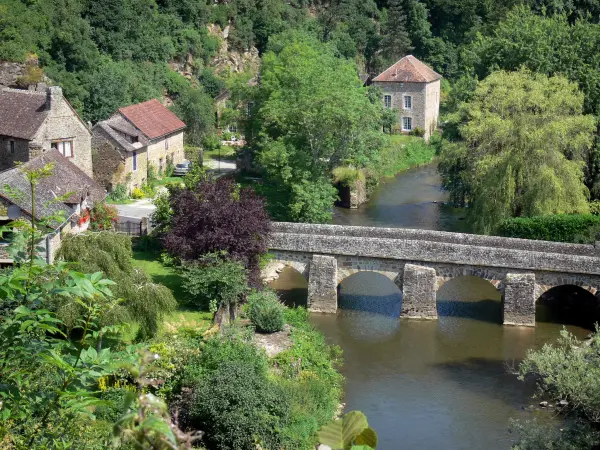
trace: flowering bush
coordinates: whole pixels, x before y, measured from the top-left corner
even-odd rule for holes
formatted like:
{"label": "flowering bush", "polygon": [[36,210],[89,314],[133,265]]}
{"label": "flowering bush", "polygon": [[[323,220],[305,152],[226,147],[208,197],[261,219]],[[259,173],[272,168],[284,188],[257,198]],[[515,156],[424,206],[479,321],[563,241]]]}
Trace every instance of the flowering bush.
{"label": "flowering bush", "polygon": [[112,230],[114,225],[118,220],[118,212],[114,206],[98,202],[93,207],[90,214],[90,227],[92,231]]}
{"label": "flowering bush", "polygon": [[81,226],[88,222],[90,219],[90,212],[88,208],[86,208],[81,214],[77,222],[78,222],[78,226]]}
{"label": "flowering bush", "polygon": [[143,190],[137,187],[133,189],[131,193],[131,197],[134,199],[141,199],[145,197],[145,195]]}

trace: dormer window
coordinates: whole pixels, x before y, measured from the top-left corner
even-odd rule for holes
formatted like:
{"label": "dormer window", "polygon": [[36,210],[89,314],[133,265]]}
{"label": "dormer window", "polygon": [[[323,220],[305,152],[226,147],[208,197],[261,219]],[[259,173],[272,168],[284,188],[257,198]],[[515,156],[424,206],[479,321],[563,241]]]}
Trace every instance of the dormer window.
{"label": "dormer window", "polygon": [[61,140],[59,141],[55,141],[51,143],[51,148],[56,149],[66,158],[71,158],[74,156],[73,145],[73,140]]}

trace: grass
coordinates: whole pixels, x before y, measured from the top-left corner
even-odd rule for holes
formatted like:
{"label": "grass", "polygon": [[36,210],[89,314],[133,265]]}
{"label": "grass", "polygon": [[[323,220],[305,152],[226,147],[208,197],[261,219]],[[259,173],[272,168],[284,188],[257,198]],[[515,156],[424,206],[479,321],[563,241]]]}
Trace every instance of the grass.
{"label": "grass", "polygon": [[175,332],[179,329],[186,328],[210,328],[212,325],[212,313],[205,311],[199,311],[185,305],[185,294],[181,285],[181,278],[174,268],[163,265],[160,259],[160,254],[155,251],[144,251],[134,250],[133,255],[134,265],[143,270],[149,275],[155,283],[161,283],[171,290],[179,305],[176,311],[167,315],[164,320],[163,329],[168,332]]}
{"label": "grass", "polygon": [[207,150],[203,152],[203,156],[204,160],[209,159],[219,160],[219,156],[221,160],[232,161],[236,159],[236,153],[234,147],[226,146],[221,146],[221,149]]}
{"label": "grass", "polygon": [[160,179],[153,181],[153,186],[163,186],[167,184],[168,183],[182,183],[182,177],[172,176],[170,177],[164,177]]}
{"label": "grass", "polygon": [[117,205],[123,205],[130,204],[135,202],[136,201],[130,198],[129,198],[122,200],[112,200],[109,195],[106,200],[107,205],[108,204]]}
{"label": "grass", "polygon": [[381,156],[381,175],[385,177],[390,177],[408,169],[424,165],[432,162],[435,157],[435,148],[427,143],[421,138],[413,136],[401,135],[390,135],[388,145],[382,149]]}

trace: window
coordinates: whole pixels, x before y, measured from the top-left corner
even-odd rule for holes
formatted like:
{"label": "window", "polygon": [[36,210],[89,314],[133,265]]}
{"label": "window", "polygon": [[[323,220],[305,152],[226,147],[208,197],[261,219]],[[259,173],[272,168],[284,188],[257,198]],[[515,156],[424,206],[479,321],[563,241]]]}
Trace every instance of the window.
{"label": "window", "polygon": [[74,156],[73,149],[73,141],[71,140],[66,140],[62,141],[56,141],[51,143],[51,148],[56,149],[65,157],[67,158],[71,158]]}
{"label": "window", "polygon": [[133,171],[136,171],[137,169],[137,152],[135,151],[133,151]]}
{"label": "window", "polygon": [[9,144],[10,154],[14,154],[15,152],[15,141],[11,141],[13,140],[9,141]]}
{"label": "window", "polygon": [[386,108],[390,109],[392,106],[392,99],[391,95],[384,95],[384,104],[385,108]]}
{"label": "window", "polygon": [[411,131],[412,129],[412,118],[408,117],[403,117],[402,120],[402,127],[403,131]]}
{"label": "window", "polygon": [[169,148],[168,138],[165,138],[165,150],[168,150]]}
{"label": "window", "polygon": [[412,109],[412,97],[407,95],[408,96],[404,96],[404,108],[407,109]]}

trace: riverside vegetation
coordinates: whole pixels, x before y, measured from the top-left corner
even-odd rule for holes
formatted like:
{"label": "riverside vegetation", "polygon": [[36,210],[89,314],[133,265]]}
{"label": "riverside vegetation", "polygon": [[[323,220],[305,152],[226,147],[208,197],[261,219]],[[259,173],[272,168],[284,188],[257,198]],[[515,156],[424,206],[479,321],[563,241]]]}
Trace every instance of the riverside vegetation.
{"label": "riverside vegetation", "polygon": [[[217,331],[212,328],[212,312],[191,326],[169,319],[190,306],[178,265],[170,269],[173,291],[150,280],[156,274],[143,272],[133,260],[130,237],[106,231],[78,235],[67,240],[55,265],[28,258],[40,235],[38,222],[20,222],[10,225],[17,228],[10,251],[17,264],[0,272],[0,288],[4,295],[0,311],[0,372],[3,382],[0,388],[0,448],[35,449],[77,448],[102,449],[112,446],[125,449],[250,448],[258,441],[266,447],[309,449],[316,443],[316,432],[333,418],[340,402],[342,377],[336,370],[340,357],[338,349],[327,346],[322,336],[309,324],[306,310],[284,308],[272,294],[255,291],[249,316],[255,327],[277,332],[286,321],[291,327],[291,346],[271,359],[253,342],[254,327],[242,326],[234,321]],[[240,303],[250,291],[245,278],[235,280],[242,288],[230,293]],[[217,298],[217,310],[225,303],[234,304],[231,298]],[[35,183],[46,172],[28,174]],[[219,254],[220,261],[233,261],[232,257]],[[162,266],[156,260],[151,267]]]}

